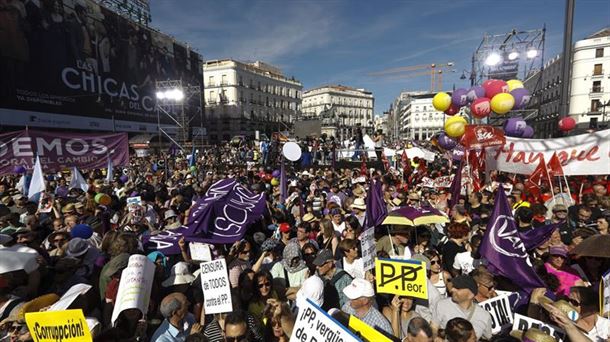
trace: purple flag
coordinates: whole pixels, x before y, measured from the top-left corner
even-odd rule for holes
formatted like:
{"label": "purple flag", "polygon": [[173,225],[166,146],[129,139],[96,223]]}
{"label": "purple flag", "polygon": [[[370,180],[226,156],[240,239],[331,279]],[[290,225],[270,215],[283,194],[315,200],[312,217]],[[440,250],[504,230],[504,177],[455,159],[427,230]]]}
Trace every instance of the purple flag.
{"label": "purple flag", "polygon": [[541,245],[548,240],[553,232],[557,228],[559,224],[551,224],[543,226],[536,228],[526,230],[528,231],[519,232],[519,237],[523,242],[527,251],[531,251]]}
{"label": "purple flag", "polygon": [[286,176],[284,158],[285,157],[281,156],[281,160],[280,181],[280,197],[281,203],[285,203],[285,201],[287,197],[287,186],[286,181],[287,183]]}
{"label": "purple flag", "polygon": [[461,185],[462,171],[464,160],[460,161],[460,162],[452,183],[450,189],[451,197],[449,203],[449,208],[452,208],[454,205],[459,203],[459,197],[461,193]]}
{"label": "purple flag", "polygon": [[381,224],[388,214],[386,205],[383,199],[382,189],[382,185],[380,181],[372,179],[371,182],[366,201],[366,213],[365,224],[364,229],[372,228]]}
{"label": "purple flag", "polygon": [[534,288],[545,287],[543,282],[533,268],[525,246],[518,233],[516,224],[503,189],[500,185],[497,189],[493,212],[490,218],[479,250],[482,257],[488,261],[488,269],[494,274],[501,275],[509,279],[528,293]]}
{"label": "purple flag", "polygon": [[164,231],[156,235],[144,237],[144,246],[150,250],[158,250],[168,255],[181,253],[177,243],[183,236],[187,241],[217,244],[232,243],[241,239],[245,233],[249,225],[257,220],[263,215],[265,208],[265,199],[264,194],[255,194],[244,187],[234,179],[224,179],[217,182],[210,187],[204,196],[191,207],[187,225],[170,231]]}

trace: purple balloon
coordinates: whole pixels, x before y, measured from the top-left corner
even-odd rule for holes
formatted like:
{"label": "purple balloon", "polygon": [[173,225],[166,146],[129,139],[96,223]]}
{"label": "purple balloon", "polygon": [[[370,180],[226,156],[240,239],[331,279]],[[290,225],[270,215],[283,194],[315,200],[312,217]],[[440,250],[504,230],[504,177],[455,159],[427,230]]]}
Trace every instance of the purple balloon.
{"label": "purple balloon", "polygon": [[473,86],[468,90],[467,94],[467,98],[469,102],[472,102],[477,99],[485,97],[485,89],[481,86]]}
{"label": "purple balloon", "polygon": [[275,170],[272,172],[272,176],[275,178],[279,178],[281,173],[280,170]]}
{"label": "purple balloon", "polygon": [[121,183],[126,183],[129,179],[130,178],[126,175],[121,175],[119,179],[120,179]]}
{"label": "purple balloon", "polygon": [[515,100],[515,105],[514,103],[513,109],[523,109],[529,102],[531,98],[531,96],[529,92],[526,88],[518,88],[514,89],[510,92],[513,96]]}
{"label": "purple balloon", "polygon": [[444,132],[439,135],[438,140],[439,145],[444,149],[449,150],[454,149],[457,145],[457,141],[447,136]]}
{"label": "purple balloon", "polygon": [[452,104],[457,107],[461,107],[467,105],[468,101],[467,100],[467,90],[463,88],[460,88],[455,90],[452,94]]}
{"label": "purple balloon", "polygon": [[26,171],[25,167],[21,165],[16,165],[14,168],[14,173],[19,174],[25,173]]}
{"label": "purple balloon", "polygon": [[522,138],[528,138],[528,139],[533,137],[534,135],[534,129],[529,125],[525,127],[523,131]]}
{"label": "purple balloon", "polygon": [[461,145],[457,145],[452,151],[452,157],[453,161],[458,161],[462,160],[463,157],[465,152],[464,151],[464,147]]}
{"label": "purple balloon", "polygon": [[527,124],[525,120],[524,120],[520,117],[513,117],[505,121],[504,126],[504,130],[506,135],[512,137],[522,137],[524,130],[527,126]]}

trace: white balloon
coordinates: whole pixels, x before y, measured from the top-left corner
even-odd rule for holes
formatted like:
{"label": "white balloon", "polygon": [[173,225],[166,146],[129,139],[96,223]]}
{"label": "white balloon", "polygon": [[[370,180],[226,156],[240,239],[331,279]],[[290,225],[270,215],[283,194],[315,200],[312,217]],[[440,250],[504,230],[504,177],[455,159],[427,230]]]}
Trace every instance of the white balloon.
{"label": "white balloon", "polygon": [[283,154],[288,160],[292,161],[296,161],[300,159],[301,157],[301,149],[297,143],[293,142],[286,142],[283,146],[282,150]]}

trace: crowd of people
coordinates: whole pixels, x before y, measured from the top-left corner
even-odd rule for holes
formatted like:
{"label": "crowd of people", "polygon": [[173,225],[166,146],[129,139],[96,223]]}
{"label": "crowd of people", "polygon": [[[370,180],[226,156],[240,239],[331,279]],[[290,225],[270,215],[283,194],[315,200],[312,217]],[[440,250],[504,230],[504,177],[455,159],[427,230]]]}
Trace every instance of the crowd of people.
{"label": "crowd of people", "polygon": [[[424,176],[433,178],[454,173],[457,165],[439,156],[434,162],[413,159],[406,175],[396,170],[349,168],[332,168],[329,162],[312,163],[311,168],[287,167],[287,196],[273,183],[271,174],[279,166],[262,157],[252,158],[250,165],[227,166],[220,148],[201,151],[193,168],[186,158],[132,158],[130,166],[116,169],[111,183],[106,180],[105,170],[80,170],[89,182],[87,191],[70,187],[70,172],[47,175],[47,193],[53,194],[52,208],[45,210],[19,190],[20,175],[3,176],[0,186],[0,339],[4,341],[33,341],[24,318],[26,313],[44,311],[77,283],[92,286],[71,303],[69,309],[82,309],[95,341],[290,341],[301,301],[306,297],[326,311],[336,309],[356,317],[394,341],[548,341],[554,338],[532,328],[520,336],[509,328],[492,335],[492,317],[480,304],[503,293],[520,291],[508,278],[493,273],[479,252],[497,194],[497,184],[508,185],[508,197],[520,233],[555,223],[557,228],[528,251],[530,261],[546,285],[534,291],[514,311],[561,328],[572,341],[609,341],[610,319],[600,316],[599,289],[602,276],[610,267],[609,258],[582,257],[571,252],[591,235],[608,234],[610,219],[609,175],[573,178],[570,184],[572,198],[562,202],[542,200],[551,189],[541,189],[540,194],[529,193],[521,175],[496,174],[494,182],[452,200],[447,188],[424,188],[419,182]],[[220,314],[206,314],[198,263],[191,259],[188,239],[179,240],[180,254],[166,255],[143,244],[145,238],[186,225],[191,206],[201,199],[212,184],[226,178],[234,178],[255,193],[266,193],[266,213],[249,227],[243,238],[232,244],[212,246],[213,258],[225,258],[232,292],[233,311]],[[364,270],[361,237],[366,228],[367,198],[372,181],[381,182],[383,200],[389,212],[405,206],[436,208],[448,216],[448,223],[416,226],[374,226],[377,258],[410,258],[426,262],[428,299],[377,293],[375,269]],[[122,272],[133,254],[145,255],[156,267],[148,311],[125,310],[111,323]],[[32,257],[20,265],[2,255],[6,252],[30,253]],[[136,211],[127,206],[127,197],[140,196]],[[99,204],[100,193],[110,196],[111,203]],[[568,193],[565,186],[555,186],[554,194]],[[565,305],[577,312],[577,318],[568,316]],[[550,301],[545,292],[551,292],[557,297]],[[229,149],[233,155],[241,153],[238,148]]]}

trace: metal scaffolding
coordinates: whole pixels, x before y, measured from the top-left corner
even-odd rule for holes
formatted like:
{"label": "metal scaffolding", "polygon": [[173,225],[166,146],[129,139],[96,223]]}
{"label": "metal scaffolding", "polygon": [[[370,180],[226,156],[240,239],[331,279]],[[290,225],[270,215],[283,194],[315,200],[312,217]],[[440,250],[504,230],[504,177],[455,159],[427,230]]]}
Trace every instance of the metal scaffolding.
{"label": "metal scaffolding", "polygon": [[[201,99],[201,87],[197,85],[183,84],[182,80],[167,80],[163,81],[156,81],[157,101],[157,111],[159,138],[159,142],[161,145],[161,134],[165,135],[169,139],[181,149],[184,150],[184,146],[190,139],[191,123],[195,118],[199,117],[200,125],[199,135],[203,138],[203,123]],[[165,114],[175,125],[163,127],[161,125],[161,113]],[[175,139],[168,131],[171,129],[176,129]],[[198,101],[192,101],[196,95]]]}

